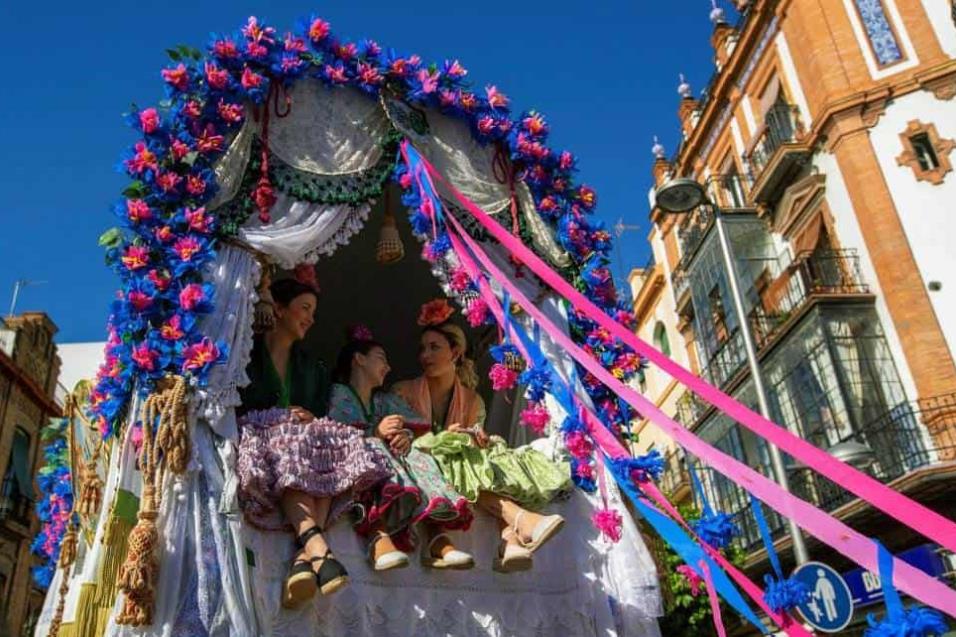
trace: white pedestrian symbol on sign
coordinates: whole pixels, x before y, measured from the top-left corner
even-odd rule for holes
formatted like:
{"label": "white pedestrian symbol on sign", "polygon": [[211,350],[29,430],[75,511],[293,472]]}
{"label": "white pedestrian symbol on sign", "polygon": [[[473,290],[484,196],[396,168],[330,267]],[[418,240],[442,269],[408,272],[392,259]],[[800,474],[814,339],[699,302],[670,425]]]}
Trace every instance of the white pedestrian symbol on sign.
{"label": "white pedestrian symbol on sign", "polygon": [[[821,568],[816,571],[818,579],[813,594],[815,602],[822,601],[826,612],[826,617],[827,621],[834,621],[838,615],[835,602],[836,597],[836,593],[834,588],[827,578],[825,570]],[[813,608],[817,621],[819,621],[819,605],[814,603]]]}

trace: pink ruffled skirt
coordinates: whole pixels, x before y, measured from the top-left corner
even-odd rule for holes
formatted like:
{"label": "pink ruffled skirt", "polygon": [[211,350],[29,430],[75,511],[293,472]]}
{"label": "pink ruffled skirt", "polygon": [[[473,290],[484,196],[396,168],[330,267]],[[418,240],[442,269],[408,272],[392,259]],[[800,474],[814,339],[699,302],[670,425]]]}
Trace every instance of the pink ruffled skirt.
{"label": "pink ruffled skirt", "polygon": [[328,524],[351,506],[358,496],[391,476],[390,459],[382,449],[368,443],[359,429],[325,418],[302,423],[293,417],[288,409],[275,408],[249,412],[239,419],[240,441],[237,464],[239,483],[239,502],[248,521],[257,527],[268,530],[289,530],[289,525],[282,512],[280,498],[284,490],[294,490],[318,497],[333,498]]}

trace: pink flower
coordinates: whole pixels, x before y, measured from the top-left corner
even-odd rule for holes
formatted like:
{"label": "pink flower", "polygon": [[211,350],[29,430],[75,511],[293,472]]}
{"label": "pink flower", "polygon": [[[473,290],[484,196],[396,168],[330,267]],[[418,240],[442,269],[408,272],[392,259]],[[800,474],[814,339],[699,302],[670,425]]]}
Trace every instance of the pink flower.
{"label": "pink flower", "polygon": [[216,41],[213,46],[213,52],[216,57],[227,59],[231,59],[238,56],[239,52],[235,42],[232,39],[226,38],[221,40]]}
{"label": "pink flower", "polygon": [[186,333],[181,328],[181,320],[179,315],[175,315],[165,322],[163,324],[160,329],[160,334],[163,339],[173,341],[181,339]]}
{"label": "pink flower", "polygon": [[558,204],[555,198],[550,195],[545,195],[538,203],[537,207],[539,211],[546,214],[554,212],[558,210]]}
{"label": "pink flower", "polygon": [[442,107],[450,107],[454,105],[457,99],[457,93],[446,89],[444,89],[439,92],[439,102]]}
{"label": "pink flower", "polygon": [[324,69],[324,75],[332,82],[338,84],[345,84],[348,80],[345,72],[345,68],[341,66],[326,65]]}
{"label": "pink flower", "polygon": [[541,114],[536,112],[532,112],[522,120],[522,124],[529,133],[534,136],[539,136],[546,133],[548,129],[547,123],[546,122]]}
{"label": "pink flower", "polygon": [[371,329],[364,325],[353,325],[349,330],[348,335],[350,340],[361,341],[370,341],[375,340]]}
{"label": "pink flower", "polygon": [[171,153],[174,159],[178,161],[181,160],[188,155],[191,150],[188,144],[177,138],[173,138],[171,142]]}
{"label": "pink flower", "polygon": [[168,193],[175,190],[182,180],[182,177],[176,173],[170,171],[159,174],[156,179],[156,183],[164,192]]}
{"label": "pink flower", "polygon": [[206,80],[209,86],[215,89],[220,90],[224,89],[228,86],[229,80],[229,75],[228,71],[221,69],[212,62],[206,62],[204,67]]}
{"label": "pink flower", "polygon": [[202,195],[206,189],[206,182],[199,175],[188,175],[186,182],[186,189],[188,193],[194,196]]}
{"label": "pink flower", "polygon": [[165,273],[154,269],[147,274],[148,278],[160,292],[166,291],[172,279]]}
{"label": "pink flower", "polygon": [[252,58],[257,59],[265,57],[268,53],[268,48],[264,45],[258,42],[249,41],[246,45],[247,54]]}
{"label": "pink flower", "polygon": [[596,203],[596,193],[590,186],[583,185],[578,188],[578,198],[582,205],[587,209],[593,208]]}
{"label": "pink flower", "polygon": [[509,100],[503,93],[499,92],[496,86],[493,85],[486,87],[486,94],[489,105],[494,109],[503,108],[509,104]]}
{"label": "pink flower", "polygon": [[219,100],[219,105],[215,108],[219,113],[219,117],[231,124],[237,124],[242,121],[243,116],[242,111],[242,104],[231,104],[222,100]]}
{"label": "pink flower", "polygon": [[459,103],[462,108],[466,111],[470,111],[474,110],[477,105],[477,100],[476,96],[472,92],[459,92]]}
{"label": "pink flower", "polygon": [[404,189],[409,189],[412,185],[412,177],[409,173],[404,173],[400,178],[399,183],[400,181],[400,186]]}
{"label": "pink flower", "polygon": [[190,261],[193,256],[201,250],[202,246],[194,237],[185,237],[176,241],[173,247],[173,250],[182,261],[186,262]]}
{"label": "pink flower", "polygon": [[308,31],[308,35],[311,41],[318,43],[327,37],[330,31],[330,24],[320,18],[316,18],[310,23]]}
{"label": "pink flower", "polygon": [[197,119],[201,117],[202,111],[202,105],[198,101],[194,100],[190,100],[183,106],[183,113],[188,117],[192,119]]}
{"label": "pink flower", "polygon": [[550,415],[546,408],[541,403],[530,403],[521,413],[521,421],[530,428],[537,434],[543,434],[547,426],[550,422]]}
{"label": "pink flower", "polygon": [[298,53],[307,51],[305,41],[301,38],[295,36],[290,32],[286,32],[284,39],[284,49],[288,52],[294,52]]}
{"label": "pink flower", "polygon": [[260,87],[263,81],[263,77],[253,71],[248,66],[244,68],[241,78],[241,85],[247,90]]}
{"label": "pink flower", "polygon": [[173,236],[172,228],[167,225],[160,227],[156,228],[155,232],[155,236],[157,240],[161,243],[167,243],[172,240]]}
{"label": "pink flower", "polygon": [[457,78],[461,78],[467,75],[467,70],[460,64],[458,60],[454,60],[451,64],[447,66],[445,73],[450,77]]}
{"label": "pink flower", "polygon": [[509,390],[514,387],[517,381],[518,375],[515,371],[499,363],[495,363],[489,371],[489,378],[492,382],[492,387],[494,391]]}
{"label": "pink flower", "polygon": [[318,283],[316,271],[314,265],[304,262],[296,265],[293,271],[293,275],[296,280],[310,287],[318,294],[320,291],[320,287]]}
{"label": "pink flower", "polygon": [[471,278],[464,268],[456,268],[451,274],[449,284],[452,290],[459,293],[469,288],[471,284]]}
{"label": "pink flower", "polygon": [[562,192],[566,190],[567,186],[567,181],[563,178],[557,177],[552,180],[552,186],[554,190],[558,192]]}
{"label": "pink flower", "polygon": [[573,168],[575,163],[575,159],[573,155],[568,151],[564,151],[560,154],[559,161],[559,165],[560,169],[564,171],[568,171]]}
{"label": "pink flower", "polygon": [[169,84],[178,90],[183,91],[188,88],[189,81],[188,72],[184,64],[181,63],[173,69],[163,69],[161,72],[163,79]]}
{"label": "pink flower", "polygon": [[364,62],[359,62],[358,67],[358,75],[361,82],[368,85],[373,86],[380,84],[384,78],[375,66],[369,64]]}
{"label": "pink flower", "polygon": [[349,62],[357,53],[357,46],[353,43],[348,43],[344,44],[340,44],[334,48],[334,52],[335,56],[344,61]]}
{"label": "pink flower", "polygon": [[277,200],[274,190],[266,175],[263,175],[257,183],[257,185],[251,194],[251,196],[259,211],[258,217],[262,223],[267,223],[271,220],[270,210]]}
{"label": "pink flower", "polygon": [[423,94],[429,94],[435,92],[438,86],[439,75],[439,71],[431,71],[424,69],[418,71],[417,77],[422,87],[421,89]]}
{"label": "pink flower", "polygon": [[182,368],[184,372],[189,371],[201,370],[207,366],[216,362],[220,356],[220,349],[208,338],[204,338],[199,342],[184,348],[183,355],[184,360]]}
{"label": "pink flower", "polygon": [[592,517],[592,522],[606,538],[613,542],[619,542],[622,536],[622,527],[623,519],[620,513],[614,509],[604,508],[596,511]]}
{"label": "pink flower", "polygon": [[151,306],[153,302],[153,298],[142,291],[134,290],[129,293],[128,300],[135,310],[139,312],[143,312]]}
{"label": "pink flower", "polygon": [[389,73],[398,77],[405,77],[409,71],[409,61],[400,58],[392,61],[389,67]]}
{"label": "pink flower", "polygon": [[212,219],[207,215],[204,206],[193,210],[186,208],[184,213],[188,224],[191,230],[201,233],[208,233],[212,223]]}
{"label": "pink flower", "polygon": [[151,107],[146,109],[145,109],[139,113],[139,122],[144,133],[149,134],[155,132],[159,126],[160,120],[157,110]]}
{"label": "pink flower", "polygon": [[454,308],[448,303],[447,299],[435,299],[422,305],[420,311],[417,321],[419,326],[432,326],[439,325],[447,321],[454,314]]}
{"label": "pink flower", "polygon": [[134,153],[133,157],[125,162],[127,169],[136,174],[142,174],[146,169],[158,170],[158,163],[157,156],[147,146],[145,142],[139,141],[134,146]]}
{"label": "pink flower", "polygon": [[152,211],[146,202],[141,199],[129,199],[126,201],[127,215],[132,222],[138,222],[147,220],[152,217]]}
{"label": "pink flower", "polygon": [[125,251],[121,259],[122,262],[127,269],[132,271],[140,269],[147,266],[149,262],[149,250],[144,246],[130,245]]}
{"label": "pink flower", "polygon": [[697,573],[693,568],[686,564],[682,564],[676,567],[675,571],[686,578],[690,587],[690,592],[693,597],[697,597],[700,593],[701,588],[704,582],[702,578]]}
{"label": "pink flower", "polygon": [[430,197],[426,197],[422,199],[419,209],[428,219],[433,219],[435,215],[435,210],[433,201]]}
{"label": "pink flower", "polygon": [[130,433],[130,440],[133,445],[136,452],[138,454],[143,442],[143,429],[141,421],[136,421],[134,424]]}
{"label": "pink flower", "polygon": [[197,149],[202,153],[206,153],[215,152],[221,150],[224,142],[224,137],[216,133],[214,126],[209,122],[205,129],[197,140]]}
{"label": "pink flower", "polygon": [[147,371],[153,371],[157,360],[159,356],[158,352],[151,350],[146,342],[134,347],[130,358],[141,368]]}
{"label": "pink flower", "polygon": [[201,303],[206,300],[204,291],[201,285],[192,283],[184,287],[179,294],[179,302],[181,307],[187,311],[191,311]]}
{"label": "pink flower", "polygon": [[271,27],[264,27],[259,24],[258,19],[254,16],[249,16],[247,23],[241,30],[244,36],[250,40],[257,42],[261,42],[274,43],[275,28]]}
{"label": "pink flower", "polygon": [[589,459],[593,451],[593,446],[586,436],[580,431],[575,431],[565,436],[565,445],[571,455],[575,458],[580,460]]}
{"label": "pink flower", "polygon": [[470,326],[476,328],[485,323],[488,317],[489,309],[486,303],[483,300],[479,299],[470,304],[465,313]]}
{"label": "pink flower", "polygon": [[494,130],[495,126],[495,119],[490,116],[486,115],[480,118],[477,123],[477,127],[480,132],[485,135],[489,134]]}

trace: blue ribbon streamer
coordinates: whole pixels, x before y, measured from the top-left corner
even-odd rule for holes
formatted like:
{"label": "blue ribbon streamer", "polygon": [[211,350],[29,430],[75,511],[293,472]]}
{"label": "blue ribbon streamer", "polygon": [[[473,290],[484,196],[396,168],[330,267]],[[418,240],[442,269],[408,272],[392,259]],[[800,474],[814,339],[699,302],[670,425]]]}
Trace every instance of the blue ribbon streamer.
{"label": "blue ribbon streamer", "polygon": [[751,504],[761,537],[767,551],[768,558],[777,577],[780,581],[784,581],[784,577],[779,557],[775,549],[767,522],[763,513],[761,503],[753,494],[748,492],[751,500]]}

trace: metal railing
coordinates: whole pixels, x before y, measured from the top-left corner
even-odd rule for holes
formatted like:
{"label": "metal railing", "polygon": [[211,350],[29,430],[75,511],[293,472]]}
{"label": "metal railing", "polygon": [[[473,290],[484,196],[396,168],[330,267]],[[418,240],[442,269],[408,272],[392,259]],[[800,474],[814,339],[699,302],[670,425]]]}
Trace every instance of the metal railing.
{"label": "metal railing", "polygon": [[[755,292],[759,302],[751,309],[748,318],[756,346],[759,352],[769,345],[791,318],[812,300],[820,296],[869,294],[869,286],[863,282],[857,252],[851,249],[804,251],[782,270],[780,275],[761,290]],[[735,328],[711,355],[700,376],[710,384],[721,388],[747,364],[741,331]],[[686,426],[691,426],[708,412],[710,405],[688,390],[677,400],[678,418]]]}
{"label": "metal railing", "polygon": [[[862,444],[871,451],[871,457],[860,469],[886,484],[922,468],[956,460],[956,393],[913,402],[900,403],[843,437],[834,437],[835,431],[817,431],[805,438],[823,449],[831,449],[842,443],[853,441]],[[746,551],[760,549],[761,543],[758,527],[750,509],[749,496],[746,491],[721,475],[706,467],[699,467],[698,471],[710,504],[723,512],[732,514],[741,532],[739,542]],[[804,467],[789,464],[790,486],[795,495],[826,511],[830,512],[854,500],[855,496],[842,487]],[[786,522],[773,511],[765,508],[764,512],[774,538],[785,532]],[[662,491],[666,480],[676,480],[679,474],[676,468],[669,479],[667,470],[662,477]],[[769,467],[758,464],[753,468],[770,477]],[[681,457],[679,466],[686,472],[686,461]]]}
{"label": "metal railing", "polygon": [[6,478],[0,488],[0,521],[5,520],[11,520],[19,523],[25,526],[29,525],[34,502],[33,499],[26,497],[20,493],[14,478]]}
{"label": "metal railing", "polygon": [[764,125],[752,149],[746,158],[748,164],[750,180],[756,181],[770,162],[777,150],[787,143],[796,143],[802,132],[802,125],[799,118],[799,112],[796,106],[785,103],[776,103],[768,109],[764,121]]}

